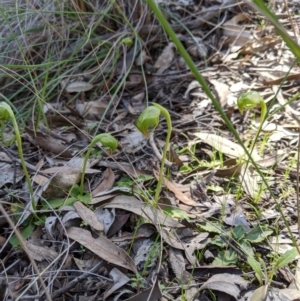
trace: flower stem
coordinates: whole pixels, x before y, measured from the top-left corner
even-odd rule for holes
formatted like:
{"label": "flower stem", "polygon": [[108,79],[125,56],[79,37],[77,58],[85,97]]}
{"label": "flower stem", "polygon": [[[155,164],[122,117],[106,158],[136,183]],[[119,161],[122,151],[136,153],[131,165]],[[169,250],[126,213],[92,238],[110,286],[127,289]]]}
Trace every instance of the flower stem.
{"label": "flower stem", "polygon": [[165,108],[160,105],[156,103],[153,103],[153,106],[157,107],[160,111],[162,115],[163,115],[167,122],[168,132],[167,130],[167,135],[163,152],[160,170],[159,175],[158,183],[156,188],[154,201],[155,199],[155,204],[159,203],[158,202],[159,197],[161,189],[162,183],[163,174],[166,157],[167,151],[169,147],[169,144],[172,131],[172,126],[171,119],[169,113]]}

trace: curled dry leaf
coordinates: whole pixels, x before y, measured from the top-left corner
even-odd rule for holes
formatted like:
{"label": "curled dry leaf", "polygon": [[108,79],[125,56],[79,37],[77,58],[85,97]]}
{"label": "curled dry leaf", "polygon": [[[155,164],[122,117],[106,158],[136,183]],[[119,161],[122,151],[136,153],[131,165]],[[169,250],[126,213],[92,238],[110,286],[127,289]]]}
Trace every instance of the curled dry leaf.
{"label": "curled dry leaf", "polygon": [[231,19],[223,24],[223,35],[228,38],[227,43],[237,47],[242,46],[251,39],[252,39],[252,35],[250,31],[244,30],[243,29],[243,28],[239,23],[249,19],[249,16],[245,14],[240,14],[235,16]]}
{"label": "curled dry leaf", "polygon": [[242,182],[242,186],[245,192],[249,195],[254,199],[257,199],[262,190],[262,184],[263,186],[262,180],[260,176],[252,167],[248,165],[247,169],[245,164],[243,164],[239,177],[240,181]]}
{"label": "curled dry leaf", "polygon": [[29,240],[26,244],[27,247],[30,255],[34,260],[41,261],[45,260],[51,262],[60,255],[58,253],[48,247],[37,246],[30,241]]}
{"label": "curled dry leaf", "polygon": [[[163,178],[163,183],[169,190],[173,192],[178,200],[187,205],[192,206],[200,206],[202,205],[192,200],[183,193],[178,189],[176,188],[177,187],[165,178]],[[158,176],[156,172],[154,170],[154,174],[157,179],[158,179]]]}
{"label": "curled dry leaf", "polygon": [[[194,133],[195,136],[200,139],[214,148],[218,151],[230,157],[235,158],[240,158],[245,157],[246,159],[246,155],[243,148],[238,144],[233,142],[226,138],[219,136],[215,134],[205,133],[200,132],[198,133]],[[251,155],[252,155],[253,160],[257,161],[262,159],[261,158],[256,149],[254,149]]]}
{"label": "curled dry leaf", "polygon": [[92,191],[92,196],[94,196],[103,191],[109,190],[113,187],[115,180],[115,175],[112,169],[111,168],[107,168],[103,175],[103,179],[101,183]]}
{"label": "curled dry leaf", "polygon": [[114,283],[113,286],[104,293],[103,297],[103,301],[107,298],[113,293],[120,288],[130,281],[130,279],[120,271],[118,269],[114,268],[110,271],[109,276],[113,279]]}
{"label": "curled dry leaf", "polygon": [[24,176],[24,174],[21,168],[17,167],[14,167],[13,164],[10,163],[0,162],[0,167],[1,171],[0,176],[0,187],[2,187],[6,185],[7,184],[18,183]]}
{"label": "curled dry leaf", "polygon": [[135,198],[136,197],[121,195],[117,195],[119,196],[114,197],[110,202],[104,205],[105,208],[117,208],[126,210],[134,213],[147,219],[152,221],[155,226],[160,224],[172,228],[176,227],[177,229],[184,226],[178,222],[165,214],[159,210]]}
{"label": "curled dry leaf", "polygon": [[156,61],[154,67],[159,70],[157,70],[157,74],[161,74],[167,69],[170,67],[174,58],[174,52],[173,47],[174,49],[174,45],[173,43],[169,43],[164,49],[161,54]]}
{"label": "curled dry leaf", "polygon": [[72,154],[68,148],[68,146],[62,144],[61,141],[56,140],[51,137],[40,137],[36,136],[34,140],[35,144],[39,146],[44,150],[53,154],[58,155],[61,157],[68,158],[72,158]]}
{"label": "curled dry leaf", "polygon": [[100,119],[102,115],[105,111],[107,109],[108,103],[106,100],[102,99],[97,101],[92,101],[86,102],[82,104],[77,104],[76,107],[77,111],[83,116],[92,120],[100,120]]}
{"label": "curled dry leaf", "polygon": [[250,285],[250,282],[243,279],[241,276],[224,273],[225,274],[218,274],[214,275],[207,280],[201,287],[201,290],[206,289],[208,289],[216,292],[217,291],[225,293],[235,298],[235,300],[239,300],[239,297],[242,290],[246,290]]}
{"label": "curled dry leaf", "polygon": [[227,97],[230,92],[229,87],[228,85],[224,83],[217,80],[211,79],[210,78],[210,83],[212,83],[217,93],[219,101],[222,107],[224,107],[227,103]]}
{"label": "curled dry leaf", "polygon": [[93,85],[89,83],[82,81],[75,81],[71,83],[66,85],[65,88],[65,90],[69,93],[85,92],[91,90],[93,87]]}
{"label": "curled dry leaf", "polygon": [[90,232],[86,230],[79,228],[75,227],[71,227],[66,230],[66,235],[70,238],[76,241],[97,255],[101,258],[115,265],[123,267],[130,270],[135,273],[137,273],[137,270],[135,266],[134,262],[130,256],[122,249],[118,247],[113,243],[109,240],[103,236],[99,236],[98,238],[93,238]]}
{"label": "curled dry leaf", "polygon": [[73,204],[73,205],[81,218],[94,229],[97,231],[102,231],[104,230],[104,226],[103,225],[97,218],[96,214],[91,210],[85,206],[79,201],[78,201]]}

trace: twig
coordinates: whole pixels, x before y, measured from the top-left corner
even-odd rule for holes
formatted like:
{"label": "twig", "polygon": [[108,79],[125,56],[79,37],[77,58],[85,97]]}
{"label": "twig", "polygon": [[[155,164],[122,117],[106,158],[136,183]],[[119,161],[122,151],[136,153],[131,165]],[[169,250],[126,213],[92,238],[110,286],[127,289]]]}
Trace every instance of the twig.
{"label": "twig", "polygon": [[38,268],[34,260],[31,256],[28,249],[25,241],[22,235],[18,229],[15,226],[13,222],[7,213],[4,209],[1,203],[0,204],[0,210],[2,214],[5,218],[10,226],[14,231],[16,236],[18,239],[20,244],[27,256],[31,263],[34,270],[37,275],[46,296],[46,298],[48,301],[52,301],[52,299],[40,273]]}
{"label": "twig", "polygon": [[58,297],[71,289],[81,281],[88,277],[90,274],[95,272],[103,265],[103,261],[99,262],[90,270],[85,273],[74,279],[65,286],[62,288],[54,292],[51,297],[54,299]]}

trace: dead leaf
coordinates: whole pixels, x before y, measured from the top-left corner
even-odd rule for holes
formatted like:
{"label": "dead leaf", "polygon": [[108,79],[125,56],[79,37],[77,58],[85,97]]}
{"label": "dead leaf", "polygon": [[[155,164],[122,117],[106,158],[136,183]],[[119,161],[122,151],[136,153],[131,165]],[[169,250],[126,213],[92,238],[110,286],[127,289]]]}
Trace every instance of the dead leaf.
{"label": "dead leaf", "polygon": [[120,143],[122,146],[122,150],[129,154],[133,154],[139,151],[144,148],[147,143],[147,140],[141,132],[136,129],[135,129],[130,132],[130,133],[126,135],[121,139]]}
{"label": "dead leaf", "polygon": [[100,100],[86,102],[82,104],[78,104],[77,103],[76,108],[80,115],[84,116],[86,118],[93,120],[100,120],[101,117],[106,110],[109,104],[107,100],[102,99]]}
{"label": "dead leaf", "polygon": [[140,226],[139,226],[137,231],[136,232],[132,234],[124,235],[121,237],[115,237],[111,238],[111,241],[119,242],[128,241],[141,238],[147,237],[147,238],[151,236],[153,234],[157,232],[155,227],[151,224],[149,223],[145,223]]}
{"label": "dead leaf", "polygon": [[260,287],[255,290],[252,295],[250,299],[250,301],[264,301],[266,298],[268,291],[268,289],[269,285],[267,284],[265,285]]}
{"label": "dead leaf", "polygon": [[62,82],[62,87],[69,93],[85,92],[91,90],[93,87],[93,85],[89,83],[82,81],[75,81],[71,83],[66,85],[66,83],[64,82]]}
{"label": "dead leaf", "polygon": [[172,162],[174,162],[179,168],[183,166],[184,165],[182,161],[180,159],[176,152],[174,150],[172,146],[173,145],[170,145],[169,152],[170,157],[169,161]]}
{"label": "dead leaf", "polygon": [[100,192],[108,190],[112,188],[114,184],[115,180],[115,175],[111,168],[107,168],[104,173],[103,175],[103,179],[101,183],[92,191],[92,196],[94,196],[98,194]]}
{"label": "dead leaf", "polygon": [[[197,207],[202,205],[198,203],[197,203],[189,198],[179,190],[169,181],[165,178],[163,178],[163,183],[169,190],[173,192],[178,200],[185,204],[190,206],[194,206]],[[157,179],[158,179],[158,175],[154,170],[154,174]]]}
{"label": "dead leaf", "polygon": [[246,164],[243,164],[243,165],[240,172],[239,178],[242,184],[244,191],[254,199],[258,197],[261,192],[263,183],[261,178],[259,174],[254,170],[254,168],[248,165],[247,170],[246,168]]}
{"label": "dead leaf", "polygon": [[[230,157],[237,158],[247,157],[245,153],[243,147],[238,144],[233,142],[226,138],[219,136],[215,134],[205,133],[194,133],[194,135],[217,150],[218,151]],[[258,153],[256,149],[254,149],[252,153],[252,159],[256,161],[261,160],[261,158]]]}
{"label": "dead leaf", "polygon": [[[228,38],[226,42],[227,44],[231,45],[232,49],[232,53],[238,46],[239,48],[242,46],[251,39],[252,39],[252,35],[250,31],[245,30],[239,23],[249,19],[249,15],[247,15],[243,13],[236,15],[231,19],[223,24],[223,35]],[[232,47],[235,46],[235,48]]]}
{"label": "dead leaf", "polygon": [[78,242],[85,247],[97,255],[101,258],[115,265],[123,267],[130,270],[135,273],[137,273],[137,270],[135,266],[133,261],[125,251],[117,246],[109,240],[103,236],[99,236],[98,238],[93,238],[90,232],[81,228],[71,227],[65,230],[68,237]]}
{"label": "dead leaf", "polygon": [[0,176],[0,187],[2,187],[6,185],[7,184],[13,184],[13,183],[17,184],[24,176],[24,174],[21,168],[17,167],[14,167],[13,164],[10,163],[0,162],[0,167],[1,171]]}
{"label": "dead leaf", "polygon": [[246,290],[250,285],[250,282],[243,279],[241,276],[224,273],[225,274],[218,274],[214,275],[207,280],[201,287],[200,290],[207,289],[214,291],[217,291],[225,293],[233,297],[237,300],[239,300],[239,297],[242,290]]}
{"label": "dead leaf", "polygon": [[229,168],[217,168],[215,174],[218,177],[228,178],[232,177],[236,177],[240,175],[241,169],[243,165],[243,163],[238,163],[236,159],[229,159],[225,161],[224,161],[223,165]]}
{"label": "dead leaf", "polygon": [[0,152],[0,161],[7,162],[7,163],[11,163],[12,161],[5,152]]}
{"label": "dead leaf", "polygon": [[32,243],[33,242],[29,240],[26,244],[27,247],[30,255],[34,260],[41,261],[45,260],[49,262],[51,262],[59,256],[59,253],[47,247],[38,246]]}
{"label": "dead leaf", "polygon": [[159,74],[161,74],[167,69],[171,66],[175,54],[173,48],[174,48],[174,44],[171,42],[165,47],[160,55],[156,61],[154,65],[154,68],[158,69],[156,73]]}
{"label": "dead leaf", "polygon": [[144,203],[132,196],[119,195],[114,197],[110,202],[104,205],[104,208],[117,208],[129,211],[152,221],[156,225],[160,224],[169,227],[174,228],[178,228],[183,227],[183,225],[169,217],[159,210],[153,207],[148,204]]}
{"label": "dead leaf", "polygon": [[113,293],[120,288],[130,281],[130,279],[120,271],[116,268],[114,268],[110,271],[109,276],[113,279],[114,283],[113,286],[104,293],[103,297],[103,301],[107,298]]}
{"label": "dead leaf", "polygon": [[96,265],[102,261],[97,257],[93,257],[92,259],[86,260],[82,260],[75,257],[73,257],[73,259],[77,266],[81,271],[89,271]]}
{"label": "dead leaf", "polygon": [[111,226],[114,222],[115,218],[115,208],[112,208],[112,210],[104,209],[100,207],[99,207],[95,210],[95,214],[100,223],[104,225],[104,232],[107,236],[107,234]]}
{"label": "dead leaf", "polygon": [[137,168],[136,168],[131,164],[124,162],[113,162],[101,161],[96,165],[107,167],[111,167],[111,168],[120,170],[125,172],[130,176],[134,177],[135,178],[141,175],[148,175],[147,173]]}
{"label": "dead leaf", "polygon": [[103,225],[97,218],[96,214],[91,210],[85,206],[79,201],[78,201],[73,204],[77,212],[82,219],[83,220],[94,229],[97,231],[102,231],[104,230],[104,226]]}
{"label": "dead leaf", "polygon": [[84,126],[83,122],[79,120],[72,117],[68,117],[60,115],[50,115],[48,116],[47,117],[47,121],[50,128],[68,126],[75,126],[81,128]]}
{"label": "dead leaf", "polygon": [[35,137],[34,141],[36,145],[40,146],[42,149],[53,154],[58,155],[65,158],[71,158],[73,157],[70,151],[68,146],[62,144],[61,141],[56,140],[51,137],[43,138],[45,137]]}
{"label": "dead leaf", "polygon": [[224,83],[217,80],[211,79],[209,79],[210,83],[213,84],[215,90],[216,90],[218,97],[220,103],[222,107],[226,107],[225,106],[227,103],[227,97],[230,92],[229,87],[228,85]]}

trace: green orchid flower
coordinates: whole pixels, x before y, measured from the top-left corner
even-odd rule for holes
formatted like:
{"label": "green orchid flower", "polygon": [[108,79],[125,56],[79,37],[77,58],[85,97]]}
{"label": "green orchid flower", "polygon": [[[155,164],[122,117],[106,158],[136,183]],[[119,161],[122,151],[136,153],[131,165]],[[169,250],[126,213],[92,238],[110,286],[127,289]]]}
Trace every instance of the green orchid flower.
{"label": "green orchid flower", "polygon": [[149,106],[144,110],[138,118],[136,122],[136,126],[141,133],[147,138],[150,136],[149,131],[149,129],[152,133],[158,125],[161,112],[159,108],[154,106]]}
{"label": "green orchid flower", "polygon": [[150,137],[149,131],[153,132],[159,123],[160,113],[164,116],[167,122],[168,129],[165,146],[164,147],[160,169],[158,183],[156,189],[154,201],[156,205],[158,202],[159,196],[161,189],[163,174],[164,166],[167,152],[169,145],[172,130],[172,126],[171,119],[169,113],[165,108],[158,104],[153,103],[153,105],[146,108],[141,114],[138,118],[136,122],[136,126],[141,133],[148,138]]}
{"label": "green orchid flower", "polygon": [[267,108],[265,103],[263,99],[259,93],[255,91],[251,91],[244,93],[238,98],[237,103],[239,110],[241,114],[243,113],[245,109],[252,109],[259,105],[261,108],[261,112],[260,121],[261,125],[263,124],[265,117],[267,113]]}

